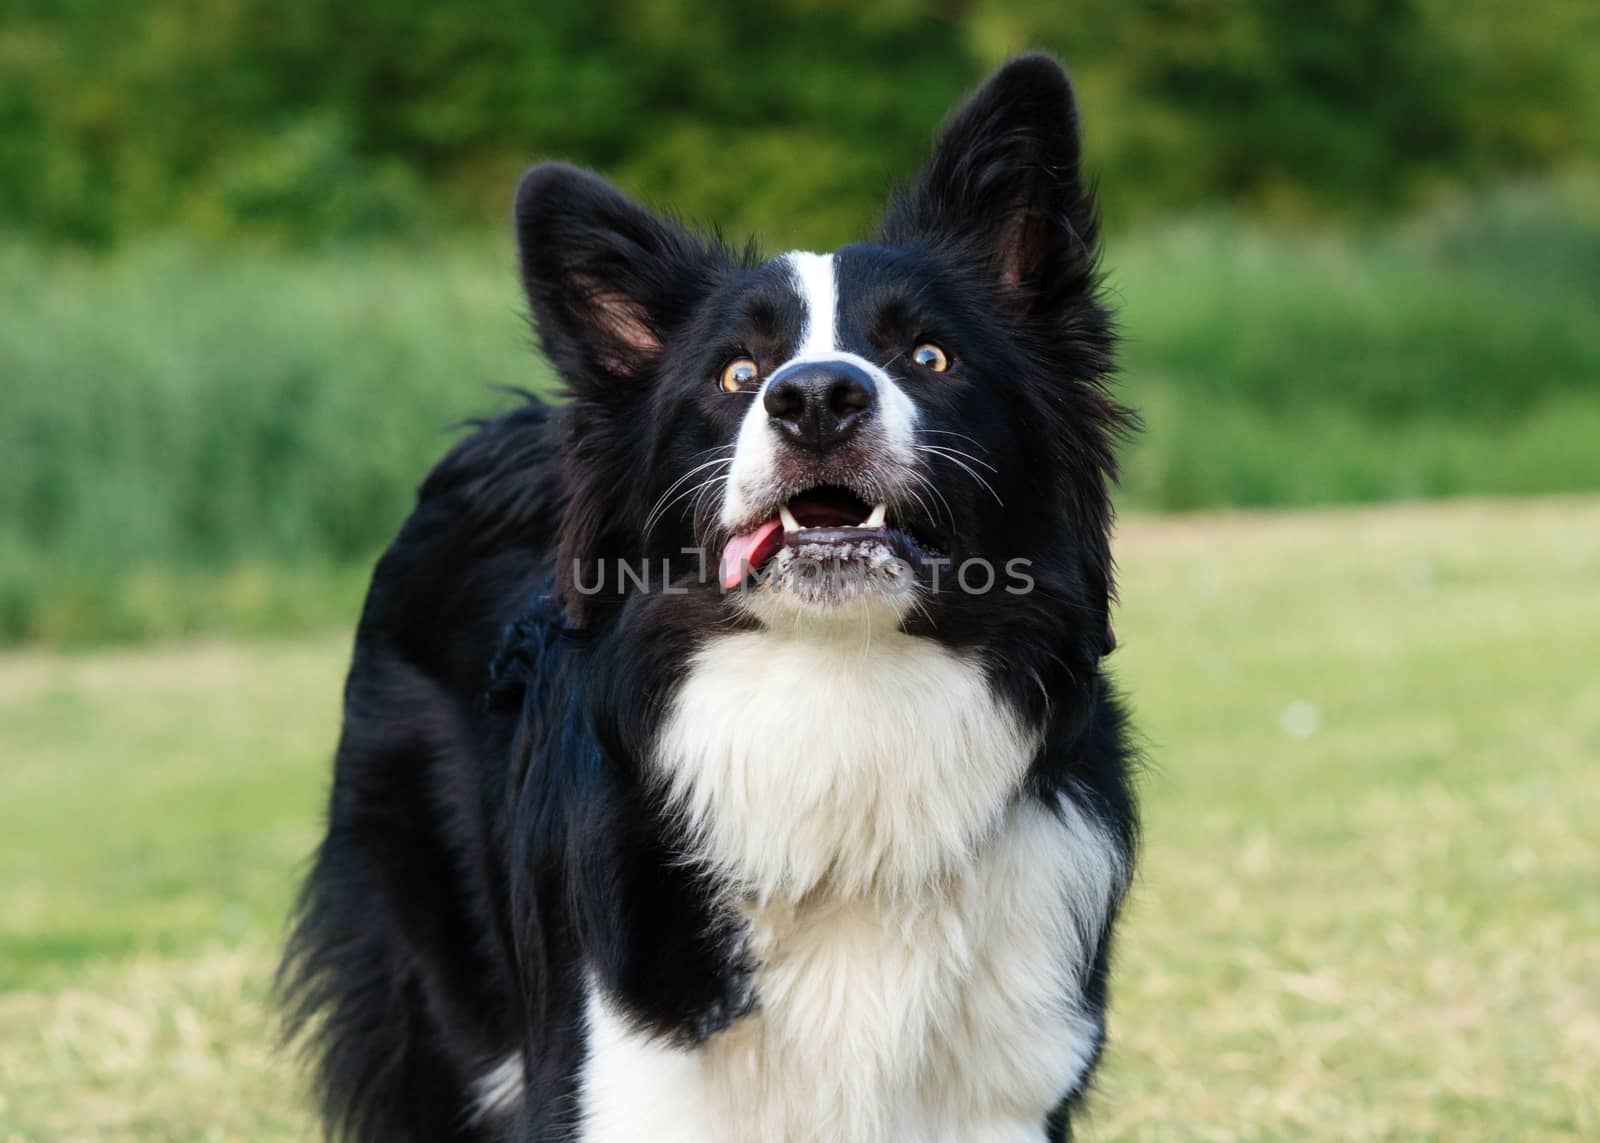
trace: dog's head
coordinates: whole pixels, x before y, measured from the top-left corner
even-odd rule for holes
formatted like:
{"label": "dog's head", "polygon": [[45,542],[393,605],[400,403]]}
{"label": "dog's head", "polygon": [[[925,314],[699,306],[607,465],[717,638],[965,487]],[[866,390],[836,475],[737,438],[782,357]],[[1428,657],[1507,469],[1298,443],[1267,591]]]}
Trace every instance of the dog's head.
{"label": "dog's head", "polygon": [[1068,78],[1051,58],[1029,55],[1004,66],[949,120],[926,167],[892,199],[876,239],[827,254],[789,253],[762,262],[641,208],[594,174],[556,163],[537,166],[524,178],[515,204],[523,274],[542,344],[567,386],[569,492],[557,569],[575,619],[618,605],[615,567],[647,563],[656,581],[665,560],[674,587],[756,623],[859,621],[881,611],[910,632],[976,642],[999,627],[1065,617],[1086,655],[1109,649],[1109,482],[1120,412],[1101,388],[1111,366],[1112,324],[1097,294],[1095,205],[1081,174],[1077,114]]}

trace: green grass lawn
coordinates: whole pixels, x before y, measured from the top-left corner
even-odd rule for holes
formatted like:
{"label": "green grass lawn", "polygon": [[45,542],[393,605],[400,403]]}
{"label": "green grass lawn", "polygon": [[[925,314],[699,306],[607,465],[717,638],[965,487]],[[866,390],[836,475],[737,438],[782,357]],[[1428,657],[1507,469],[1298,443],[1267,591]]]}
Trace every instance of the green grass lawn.
{"label": "green grass lawn", "polygon": [[[1590,498],[1129,522],[1120,539],[1123,591],[1116,662],[1150,746],[1145,860],[1119,950],[1112,1047],[1087,1140],[1581,1139],[1600,1135],[1600,500]],[[0,658],[0,1140],[297,1140],[309,1132],[293,1062],[272,1052],[265,988],[287,900],[316,832],[347,640],[337,636],[295,643],[211,644],[85,655],[22,652]]]}

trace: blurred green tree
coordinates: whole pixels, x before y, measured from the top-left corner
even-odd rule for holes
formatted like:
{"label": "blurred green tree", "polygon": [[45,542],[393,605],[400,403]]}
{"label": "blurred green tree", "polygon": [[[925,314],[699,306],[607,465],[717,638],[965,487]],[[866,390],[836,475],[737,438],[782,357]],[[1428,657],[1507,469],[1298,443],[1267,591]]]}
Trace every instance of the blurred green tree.
{"label": "blurred green tree", "polygon": [[1511,9],[1492,0],[1249,0],[1162,0],[1041,5],[1032,0],[947,0],[934,4],[785,0],[759,6],[720,0],[547,0],[542,4],[235,0],[6,0],[0,19],[0,224],[64,242],[103,246],[145,229],[180,228],[215,235],[253,234],[285,242],[380,235],[414,236],[500,218],[519,169],[536,157],[558,155],[604,169],[649,198],[784,242],[834,242],[865,231],[887,183],[911,168],[938,118],[987,68],[1012,51],[1041,46],[1063,55],[1081,82],[1094,167],[1117,189],[1109,204],[1113,222],[1216,200],[1283,217],[1386,211],[1446,186],[1567,164],[1600,148],[1600,4],[1555,0]]}

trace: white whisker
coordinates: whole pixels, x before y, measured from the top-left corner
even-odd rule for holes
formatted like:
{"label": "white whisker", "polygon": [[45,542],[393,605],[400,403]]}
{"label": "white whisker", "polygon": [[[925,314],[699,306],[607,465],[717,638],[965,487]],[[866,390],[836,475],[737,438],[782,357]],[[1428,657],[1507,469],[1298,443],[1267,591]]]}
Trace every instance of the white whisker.
{"label": "white whisker", "polygon": [[987,455],[991,451],[978,440],[978,439],[963,433],[947,430],[920,428],[916,432],[927,435],[945,435],[959,438],[969,442]]}
{"label": "white whisker", "polygon": [[732,465],[732,456],[716,458],[701,463],[682,475],[664,491],[647,517],[642,533],[647,537],[666,510],[681,497],[668,501],[674,491],[691,479],[696,473],[718,465]]}
{"label": "white whisker", "polygon": [[718,474],[708,478],[697,486],[694,499],[691,508],[691,514],[695,524],[696,530],[700,530],[700,522],[703,516],[712,506],[710,494],[720,484],[724,484],[731,479],[730,474]]}
{"label": "white whisker", "polygon": [[[708,477],[706,482],[692,486],[676,495],[671,501],[664,505],[651,521],[650,527],[653,528],[666,514],[674,505],[702,491],[709,482],[717,480],[717,476]],[[648,530],[645,535],[650,535]]]}
{"label": "white whisker", "polygon": [[725,452],[731,457],[736,446],[736,443],[723,443],[700,450],[693,455],[697,457],[703,456],[720,450]]}
{"label": "white whisker", "polygon": [[925,602],[917,596],[914,588],[908,597],[911,605],[928,623],[930,627],[937,628],[937,625]]}
{"label": "white whisker", "polygon": [[930,507],[927,502],[919,492],[912,488],[907,488],[907,493],[915,499],[925,516],[933,520],[934,515]]}
{"label": "white whisker", "polygon": [[960,467],[993,497],[1001,507],[1005,507],[1003,500],[983,476],[963,461],[949,452],[936,446],[916,445],[917,450],[941,457]]}
{"label": "white whisker", "polygon": [[910,475],[938,498],[943,506],[946,519],[952,528],[956,525],[953,510],[940,488],[923,473],[913,470]]}
{"label": "white whisker", "polygon": [[992,472],[998,471],[995,466],[968,453],[950,446],[940,445],[918,446],[939,449],[954,455],[960,456],[982,466]]}

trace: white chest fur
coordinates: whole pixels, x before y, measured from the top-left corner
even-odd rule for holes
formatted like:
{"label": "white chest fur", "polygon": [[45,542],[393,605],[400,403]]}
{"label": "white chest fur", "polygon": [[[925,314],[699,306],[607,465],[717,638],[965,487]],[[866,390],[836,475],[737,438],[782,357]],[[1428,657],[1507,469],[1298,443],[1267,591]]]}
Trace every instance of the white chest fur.
{"label": "white chest fur", "polygon": [[1083,1075],[1099,1031],[1080,994],[1103,917],[1125,876],[1114,844],[1069,802],[1053,807],[1013,796],[1036,744],[994,699],[978,667],[927,641],[894,634],[864,649],[762,633],[727,636],[699,654],[658,744],[658,760],[713,865],[743,894],[761,968],[757,976],[758,1010],[696,1050],[665,1047],[633,1032],[598,993],[589,1000],[589,1056],[583,1079],[583,1138],[591,1143],[641,1139],[703,1143],[1005,1143],[1039,1140],[1047,1110]]}
{"label": "white chest fur", "polygon": [[938,874],[961,868],[994,831],[1037,747],[1037,741],[993,695],[980,664],[952,653],[936,643],[892,630],[866,641],[858,627],[838,633],[765,631],[739,633],[714,640],[694,657],[657,742],[656,763],[708,860],[731,883],[756,897],[802,897],[825,882],[839,894],[921,887]]}

